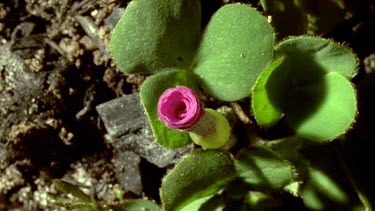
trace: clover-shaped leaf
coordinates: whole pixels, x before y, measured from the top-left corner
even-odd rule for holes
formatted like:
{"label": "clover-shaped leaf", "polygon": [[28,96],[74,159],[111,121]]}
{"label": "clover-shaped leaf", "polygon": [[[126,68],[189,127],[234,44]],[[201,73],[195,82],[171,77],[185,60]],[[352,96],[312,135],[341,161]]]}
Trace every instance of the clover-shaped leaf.
{"label": "clover-shaped leaf", "polygon": [[199,0],[165,0],[161,1],[153,0],[134,0],[128,5],[124,14],[114,30],[111,37],[110,46],[111,53],[114,60],[121,70],[128,73],[156,73],[162,71],[166,67],[190,67],[199,40],[200,34],[201,12]]}
{"label": "clover-shaped leaf", "polygon": [[186,145],[191,142],[191,140],[188,133],[186,132],[171,129],[158,119],[157,110],[157,105],[159,98],[165,90],[172,87],[181,86],[186,86],[196,91],[198,90],[198,86],[193,74],[185,70],[172,68],[164,70],[165,72],[151,76],[145,80],[141,87],[140,91],[140,95],[142,103],[150,122],[156,141],[162,146],[168,148],[173,148],[182,147]]}
{"label": "clover-shaped leaf", "polygon": [[252,106],[256,120],[260,126],[266,128],[275,125],[281,118],[284,115],[288,124],[294,129],[297,135],[310,140],[319,142],[331,140],[346,132],[355,119],[357,109],[356,102],[356,97],[354,88],[349,81],[355,73],[357,65],[357,58],[349,49],[332,41],[313,37],[299,37],[287,40],[279,44],[275,49],[275,53],[276,57],[283,57],[282,61],[278,60],[264,71],[260,77],[259,81],[253,90],[253,97]]}
{"label": "clover-shaped leaf", "polygon": [[231,181],[236,177],[236,173],[234,164],[229,153],[219,150],[205,150],[199,149],[194,151],[177,164],[173,170],[163,179],[160,193],[164,211],[180,210],[184,207],[198,199],[216,194],[225,185]]}
{"label": "clover-shaped leaf", "polygon": [[222,100],[229,101],[235,101],[249,96],[252,87],[260,74],[271,61],[273,56],[274,33],[271,26],[267,21],[267,19],[254,9],[248,6],[240,4],[229,4],[219,9],[212,17],[204,32],[197,54],[194,72],[198,75],[203,86],[211,95]]}

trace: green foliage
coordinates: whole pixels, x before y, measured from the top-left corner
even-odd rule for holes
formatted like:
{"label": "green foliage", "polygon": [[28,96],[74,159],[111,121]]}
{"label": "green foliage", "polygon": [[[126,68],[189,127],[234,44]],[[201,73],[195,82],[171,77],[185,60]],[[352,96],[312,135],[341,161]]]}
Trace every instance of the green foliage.
{"label": "green foliage", "polygon": [[331,143],[326,145],[306,146],[301,150],[301,158],[305,160],[308,164],[306,177],[305,178],[305,182],[301,191],[303,201],[306,206],[307,207],[314,210],[354,210],[354,208],[359,206],[359,200],[351,185],[351,177],[347,178],[347,173],[340,157],[338,154],[339,152],[336,146],[339,143]]}
{"label": "green foliage", "polygon": [[94,201],[93,200],[76,186],[69,183],[61,180],[54,180],[53,183],[57,190],[67,194],[71,194],[75,197],[79,199],[84,202],[90,203]]}
{"label": "green foliage", "polygon": [[164,210],[167,211],[178,210],[198,199],[213,195],[221,189],[229,182],[235,178],[236,174],[234,164],[229,153],[218,150],[204,150],[198,149],[191,153],[176,165],[173,169],[163,180],[160,194]]}
{"label": "green foliage", "polygon": [[191,142],[188,132],[179,131],[168,128],[167,126],[158,119],[157,112],[157,104],[159,98],[165,90],[172,87],[181,86],[186,86],[191,88],[194,90],[198,90],[196,81],[194,79],[194,75],[187,71],[179,69],[169,69],[162,73],[154,75],[146,79],[142,86],[140,90],[140,94],[142,103],[150,122],[156,141],[162,146],[168,148],[172,148],[181,147],[186,145]]}
{"label": "green foliage", "polygon": [[163,71],[163,68],[170,67],[189,67],[192,61],[196,47],[198,43],[200,35],[200,27],[201,17],[200,4],[198,0],[165,0],[161,1],[139,0],[135,0],[129,4],[123,16],[112,33],[110,44],[111,53],[114,60],[121,70],[127,73],[155,73]]}
{"label": "green foliage", "polygon": [[221,211],[223,210],[222,207],[220,200],[221,199],[217,196],[208,196],[196,200],[190,203],[186,206],[181,209],[180,211],[190,211],[194,210],[199,211],[203,211],[207,210],[214,211]]}
{"label": "green foliage", "polygon": [[222,100],[233,101],[247,97],[251,93],[251,88],[259,75],[272,59],[274,39],[274,32],[267,19],[254,9],[246,5],[234,4],[225,6],[215,13],[207,27],[197,50],[194,64],[192,61],[198,42],[200,27],[200,7],[197,1],[180,0],[176,2],[170,0],[156,1],[137,0],[130,3],[120,21],[117,25],[111,37],[111,52],[114,60],[122,70],[128,73],[158,73],[164,71],[168,67],[192,68],[199,77],[202,84],[211,95]]}
{"label": "green foliage", "polygon": [[[345,79],[342,75],[333,72],[328,74],[327,74],[318,82],[297,88],[291,97],[291,100],[287,106],[286,112],[288,116],[288,120],[293,128],[299,136],[314,141],[322,141],[331,140],[346,132],[354,120],[356,115],[356,100],[354,88],[349,81]],[[319,103],[313,111],[308,110],[307,102],[311,105],[317,101],[310,101],[310,99],[319,100]],[[323,96],[319,96],[320,92],[324,92]]]}
{"label": "green foliage", "polygon": [[317,169],[311,168],[309,170],[309,176],[310,180],[305,185],[302,193],[305,205],[314,210],[324,210],[325,208],[324,202],[322,202],[321,198],[327,198],[333,201],[338,204],[343,204],[347,203],[348,199],[347,195],[336,182],[323,172]]}
{"label": "green foliage", "polygon": [[256,120],[261,127],[267,128],[274,125],[285,115],[287,121],[299,136],[310,140],[319,142],[333,139],[346,132],[354,120],[356,115],[356,100],[355,91],[349,80],[355,73],[357,62],[355,55],[348,49],[331,41],[320,38],[308,37],[300,37],[287,40],[276,46],[274,55],[284,58],[278,60],[263,72],[253,90],[253,97],[252,106]]}
{"label": "green foliage", "polygon": [[275,70],[277,68],[284,62],[284,57],[280,57],[280,58],[266,68],[262,74],[261,74],[253,88],[252,93],[252,102],[251,107],[255,118],[258,124],[264,128],[268,128],[274,125],[282,118],[284,113],[281,106],[277,106],[272,102],[270,97],[271,93],[268,92],[266,88],[267,83],[271,75]]}
{"label": "green foliage", "polygon": [[357,58],[350,49],[331,40],[322,38],[301,36],[288,39],[278,44],[275,48],[275,57],[285,56],[292,60],[293,64],[289,70],[291,75],[287,76],[293,78],[295,83],[303,82],[309,80],[313,80],[321,74],[325,73],[336,72],[341,74],[350,80],[355,73],[357,66]]}
{"label": "green foliage", "polygon": [[[293,137],[289,137],[265,142],[266,143],[259,145],[261,146],[268,149],[272,150],[272,152],[276,154],[283,159],[288,161],[293,167],[300,175],[304,175],[306,173],[308,164],[306,160],[301,156],[300,151],[305,145],[307,143],[303,139],[297,136],[291,136]],[[293,195],[299,195],[298,192],[293,192]],[[292,187],[287,187],[290,188],[294,188]]]}
{"label": "green foliage", "polygon": [[60,180],[54,180],[53,183],[57,190],[60,191],[65,194],[71,194],[76,199],[70,199],[66,197],[58,196],[60,195],[49,194],[49,196],[55,200],[55,204],[70,209],[68,210],[77,211],[98,211],[105,210],[105,206],[102,206],[93,199],[92,199],[86,194],[76,186],[67,182]]}
{"label": "green foliage", "polygon": [[[111,210],[118,211],[161,211],[161,208],[155,203],[151,201],[142,199],[128,200],[117,205],[110,205],[103,202],[99,202],[95,200],[90,198],[87,194],[83,193],[78,187],[70,183],[60,180],[54,179],[53,183],[56,189],[64,194],[70,195],[75,198],[69,198],[62,195],[56,194],[49,194],[50,197],[55,200],[55,204],[66,208],[73,211],[107,211]],[[119,190],[115,188],[115,192],[119,192]]]}
{"label": "green foliage", "polygon": [[278,190],[283,188],[290,183],[294,182],[294,178],[293,169],[292,165],[285,160],[275,154],[271,151],[264,148],[258,147],[251,147],[241,152],[238,157],[235,163],[239,175],[246,183],[259,190],[266,191]]}
{"label": "green foliage", "polygon": [[273,30],[266,18],[254,9],[248,6],[239,4],[232,4],[221,7],[212,17],[207,27],[204,32],[203,37],[198,49],[194,72],[198,75],[203,86],[211,95],[219,99],[227,101],[235,101],[247,97],[250,93],[253,86],[257,78],[267,65],[271,62],[273,54],[274,34]]}
{"label": "green foliage", "polygon": [[142,199],[137,199],[133,200],[130,200],[125,202],[120,205],[115,207],[114,210],[115,211],[161,211],[161,208],[155,203],[151,201]]}
{"label": "green foliage", "polygon": [[[156,111],[159,97],[168,88],[179,86],[188,86],[198,93],[201,86],[209,96],[224,101],[237,101],[251,96],[251,111],[259,127],[267,132],[281,125],[289,128],[295,132],[294,136],[276,140],[258,141],[247,143],[245,135],[248,131],[241,134],[237,143],[246,144],[246,148],[232,158],[230,153],[219,150],[195,150],[176,165],[163,180],[160,193],[163,210],[224,210],[221,207],[260,210],[280,205],[274,201],[274,193],[281,194],[285,192],[301,199],[307,208],[316,210],[345,209],[357,204],[354,194],[338,162],[326,162],[339,169],[338,176],[314,162],[322,158],[320,152],[330,148],[327,142],[334,140],[347,132],[355,120],[357,112],[356,91],[350,80],[356,74],[357,58],[350,49],[333,41],[317,37],[300,36],[287,38],[274,46],[275,38],[274,27],[279,38],[315,32],[324,33],[328,31],[342,20],[341,14],[344,9],[341,0],[317,1],[282,0],[269,1],[261,0],[265,12],[272,17],[271,25],[264,16],[250,6],[242,4],[228,4],[216,11],[201,35],[200,2],[184,0],[134,0],[129,4],[124,15],[114,30],[111,40],[111,52],[116,63],[125,73],[142,73],[151,74],[142,85],[140,91],[141,99],[157,142],[164,147],[171,148],[182,147],[189,143],[194,137],[185,132],[170,129],[159,120]],[[315,148],[315,144],[321,144],[321,151],[315,151],[312,157],[305,151]],[[330,152],[325,154],[324,160],[335,161],[336,157]],[[137,201],[121,207],[128,210],[127,206],[139,206]],[[236,133],[237,128],[231,131]]]}

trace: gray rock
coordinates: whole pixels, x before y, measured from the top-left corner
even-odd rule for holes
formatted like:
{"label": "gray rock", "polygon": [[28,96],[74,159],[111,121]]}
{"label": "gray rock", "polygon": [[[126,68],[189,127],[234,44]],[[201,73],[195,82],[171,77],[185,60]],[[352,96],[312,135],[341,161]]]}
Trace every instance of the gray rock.
{"label": "gray rock", "polygon": [[11,51],[11,44],[0,45],[0,70],[1,74],[0,81],[0,118],[2,123],[0,126],[0,142],[6,143],[8,140],[12,142],[9,137],[11,133],[11,128],[14,127],[25,119],[34,119],[33,114],[37,114],[39,112],[38,107],[42,98],[45,98],[45,94],[43,91],[43,85],[45,82],[46,73],[35,73],[24,63],[24,59],[20,57],[17,53]]}
{"label": "gray rock", "polygon": [[91,17],[87,16],[76,15],[75,18],[82,27],[83,29],[86,33],[94,42],[97,46],[103,53],[107,53],[106,47],[104,45],[103,46],[99,40],[99,34],[98,36],[99,29],[97,25],[96,25],[94,21]]}
{"label": "gray rock", "polygon": [[139,169],[140,157],[136,154],[134,152],[128,151],[124,151],[114,158],[113,161],[115,168],[116,177],[124,189],[125,191],[129,191],[139,195],[142,193],[142,185],[140,173]]}
{"label": "gray rock", "polygon": [[0,169],[2,169],[6,167],[7,165],[6,166],[6,161],[9,155],[9,153],[6,147],[6,145],[0,142]]}
{"label": "gray rock", "polygon": [[149,162],[161,168],[167,167],[169,165],[177,163],[183,156],[193,150],[193,144],[191,144],[186,147],[179,148],[175,149],[169,149],[161,147],[154,139],[150,126],[146,125],[144,127],[139,129],[136,133],[131,133],[118,138],[112,140],[112,145],[122,149],[131,149],[139,155],[144,158]]}
{"label": "gray rock", "polygon": [[125,11],[125,8],[117,8],[113,10],[113,11],[105,20],[106,25],[110,26],[111,28],[112,29],[113,29],[121,18]]}
{"label": "gray rock", "polygon": [[138,93],[133,94],[115,99],[99,105],[96,108],[101,118],[102,119],[110,137],[110,142],[114,148],[121,152],[122,151],[131,150],[151,163],[161,168],[163,168],[169,165],[177,163],[185,154],[193,150],[193,143],[185,147],[174,149],[169,149],[161,147],[158,143],[155,142],[153,134],[146,115],[145,114],[140,102],[140,98]]}
{"label": "gray rock", "polygon": [[147,122],[147,118],[144,114],[143,108],[141,106],[138,93],[129,95],[117,98],[97,106],[96,109],[99,115],[103,121],[106,129],[109,135],[114,138],[117,138],[129,133],[129,132],[138,130],[148,124]]}

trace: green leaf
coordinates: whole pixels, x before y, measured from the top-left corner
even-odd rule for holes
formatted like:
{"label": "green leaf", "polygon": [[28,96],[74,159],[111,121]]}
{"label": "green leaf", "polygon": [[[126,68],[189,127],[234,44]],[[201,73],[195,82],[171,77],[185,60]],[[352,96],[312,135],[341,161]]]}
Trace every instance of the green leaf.
{"label": "green leaf", "polygon": [[271,150],[280,157],[285,160],[292,164],[295,169],[300,173],[304,174],[307,168],[307,161],[301,156],[300,151],[303,146],[304,148],[304,141],[301,137],[295,136],[285,138],[276,140],[268,141],[264,141],[266,142],[261,145],[264,147]]}
{"label": "green leaf", "polygon": [[161,146],[168,148],[173,148],[182,147],[186,145],[191,142],[191,140],[188,133],[186,132],[171,129],[158,119],[157,110],[157,105],[159,98],[166,89],[178,86],[186,86],[196,91],[198,90],[198,85],[192,73],[184,70],[178,69],[169,69],[164,72],[156,75],[151,76],[145,80],[140,89],[140,93],[141,101],[148,117],[156,140]]}
{"label": "green leaf", "polygon": [[267,126],[276,122],[278,113],[274,111],[283,111],[286,116],[286,120],[299,136],[308,139],[315,141],[324,141],[335,138],[345,132],[354,120],[356,112],[356,104],[355,91],[349,81],[355,72],[357,64],[357,58],[349,49],[337,44],[332,41],[313,37],[297,37],[285,41],[276,46],[275,51],[275,56],[280,57],[285,57],[281,64],[274,68],[271,73],[266,72],[264,77],[259,79],[263,86],[258,86],[260,95],[254,95],[256,98],[252,104],[259,104],[267,109],[264,117],[260,115],[259,109],[255,108],[255,114],[260,123]]}
{"label": "green leaf", "polygon": [[249,96],[252,87],[260,74],[271,61],[273,56],[274,33],[271,26],[267,21],[267,19],[254,9],[248,6],[240,4],[229,4],[221,8],[214,14],[205,30],[203,37],[197,52],[195,73],[199,76],[201,82],[206,90],[211,95],[219,99],[227,101],[235,101]]}
{"label": "green leaf", "polygon": [[164,210],[167,211],[179,210],[190,203],[198,199],[215,194],[225,185],[231,181],[236,177],[236,173],[233,161],[229,153],[218,150],[205,150],[199,149],[194,151],[177,164],[175,167],[163,180],[160,194]]}
{"label": "green leaf", "polygon": [[341,45],[329,40],[315,37],[296,37],[284,41],[277,45],[275,49],[275,54],[279,56],[285,56],[292,60],[293,64],[293,68],[292,69],[294,77],[297,82],[301,82],[301,80],[310,80],[318,74],[322,74],[332,72],[336,72],[344,75],[347,79],[351,79],[354,74],[357,67],[357,58],[351,50]]}
{"label": "green leaf", "polygon": [[201,11],[200,2],[197,0],[164,0],[160,1],[156,0],[134,0],[128,5],[124,14],[116,26],[112,34],[110,42],[110,50],[114,60],[121,70],[128,73],[156,73],[167,67],[190,67],[200,36]]}
{"label": "green leaf", "polygon": [[269,191],[282,189],[283,188],[294,181],[293,166],[284,160],[271,151],[264,148],[258,147],[253,147],[245,150],[240,153],[236,162],[236,168],[240,177],[247,183],[260,190],[264,190]]}
{"label": "green leaf", "polygon": [[304,177],[308,172],[308,167],[309,165],[307,160],[302,156],[300,151],[304,147],[308,147],[305,143],[311,144],[311,142],[306,142],[303,138],[296,136],[293,136],[285,138],[276,140],[266,141],[261,145],[271,150],[283,159],[287,160],[291,164],[293,165],[294,173],[296,177],[294,181],[284,187],[284,191],[285,190],[297,197],[301,195],[301,188],[303,183]]}
{"label": "green leaf", "polygon": [[340,204],[344,204],[348,203],[348,196],[346,192],[331,178],[325,173],[318,169],[310,168],[309,175],[309,180],[305,186],[303,192],[302,191],[303,196],[302,197],[305,204],[308,207],[315,210],[324,210],[325,206],[321,199],[324,198],[320,195],[323,195],[336,203]]}
{"label": "green leaf", "polygon": [[180,211],[193,211],[191,210],[198,211],[207,211],[205,210],[214,211],[222,211],[223,209],[221,208],[220,199],[218,196],[208,196],[196,200],[190,203],[186,206],[181,209]]}
{"label": "green leaf", "polygon": [[272,199],[272,197],[269,197],[271,196],[264,193],[255,191],[249,191],[245,199],[246,200],[247,208],[248,209],[243,209],[243,211],[248,210],[264,211],[269,210],[277,210],[277,204],[276,200]]}
{"label": "green leaf", "polygon": [[251,105],[254,116],[259,126],[264,128],[268,128],[276,124],[282,117],[284,113],[281,107],[274,104],[271,100],[272,95],[267,90],[267,83],[269,80],[269,78],[275,69],[276,69],[284,62],[284,57],[281,57],[265,69],[265,70],[260,76],[254,86],[252,92],[252,98]]}
{"label": "green leaf", "polygon": [[[307,146],[301,151],[304,158],[309,164],[308,170],[305,176],[305,180],[302,191],[302,198],[305,205],[309,208],[315,210],[357,210],[356,208],[361,207],[361,202],[356,192],[356,186],[353,182],[353,177],[349,177],[347,167],[340,155],[339,149],[337,144],[342,143],[341,141],[337,140],[337,142],[332,142],[324,144],[311,144]],[[310,144],[307,141],[306,144]],[[363,208],[358,210],[364,210]]]}
{"label": "green leaf", "polygon": [[306,34],[307,30],[307,16],[298,1],[292,0],[260,0],[261,3],[267,15],[270,15],[272,19],[271,24],[275,27],[275,31],[277,31],[278,38],[281,38],[289,36],[294,36],[299,35]]}
{"label": "green leaf", "polygon": [[290,99],[287,111],[287,120],[299,136],[310,140],[319,142],[333,139],[346,132],[353,122],[356,116],[357,108],[355,90],[349,81],[343,76],[334,72],[325,75],[320,81],[302,86],[296,88]]}
{"label": "green leaf", "polygon": [[72,211],[100,211],[100,210],[95,204],[89,203],[75,203],[71,204],[65,207]]}
{"label": "green leaf", "polygon": [[84,202],[88,203],[92,203],[93,202],[91,198],[82,191],[76,186],[67,182],[60,180],[57,179],[53,180],[53,183],[57,190],[58,190],[66,194],[70,194]]}
{"label": "green leaf", "polygon": [[114,208],[114,211],[161,211],[161,208],[155,203],[149,200],[139,199],[135,199],[126,202],[119,205]]}

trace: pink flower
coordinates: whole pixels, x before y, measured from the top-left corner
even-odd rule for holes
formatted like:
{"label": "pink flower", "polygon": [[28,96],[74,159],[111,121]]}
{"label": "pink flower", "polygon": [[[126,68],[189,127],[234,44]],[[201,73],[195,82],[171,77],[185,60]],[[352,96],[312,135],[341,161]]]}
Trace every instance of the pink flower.
{"label": "pink flower", "polygon": [[188,130],[192,127],[197,124],[204,114],[204,110],[198,98],[194,92],[190,89],[183,86],[179,86],[179,87],[167,89],[160,97],[159,100],[157,110],[159,118],[169,127],[173,129]]}

